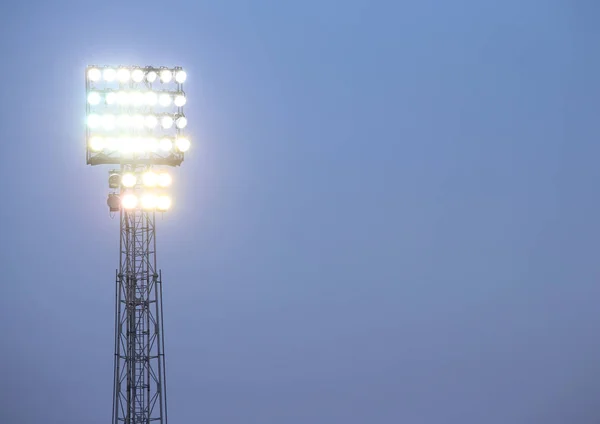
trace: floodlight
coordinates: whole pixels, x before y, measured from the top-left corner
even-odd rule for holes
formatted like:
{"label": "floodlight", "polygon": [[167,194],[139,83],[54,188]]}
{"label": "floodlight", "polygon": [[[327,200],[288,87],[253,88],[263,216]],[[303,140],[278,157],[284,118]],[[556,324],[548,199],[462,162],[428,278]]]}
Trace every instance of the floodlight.
{"label": "floodlight", "polygon": [[114,189],[119,187],[120,185],[120,181],[121,179],[119,174],[117,173],[110,173],[109,178],[109,188],[110,188]]}
{"label": "floodlight", "polygon": [[130,96],[128,92],[124,91],[119,91],[116,96],[117,102],[118,104],[123,105],[127,105],[130,101]]}
{"label": "floodlight", "polygon": [[154,71],[150,71],[146,74],[146,78],[148,82],[152,83],[156,80],[157,76],[157,73]]}
{"label": "floodlight", "polygon": [[130,72],[129,70],[125,68],[122,68],[117,71],[117,78],[119,82],[124,83],[128,82],[130,78]]}
{"label": "floodlight", "polygon": [[167,69],[163,69],[160,73],[160,79],[162,83],[169,83],[172,79],[172,73],[171,71]]}
{"label": "floodlight", "polygon": [[110,92],[106,94],[105,99],[107,105],[111,105],[115,103],[117,100],[117,94],[113,92]]}
{"label": "floodlight", "polygon": [[171,208],[171,198],[165,195],[162,195],[158,197],[157,202],[157,209],[160,211],[165,211]]}
{"label": "floodlight", "polygon": [[105,81],[110,82],[114,81],[116,77],[116,72],[114,69],[110,68],[106,68],[105,70],[104,68],[103,76]]}
{"label": "floodlight", "polygon": [[149,115],[145,117],[145,125],[146,127],[151,129],[155,128],[158,122],[157,117],[153,115]]}
{"label": "floodlight", "polygon": [[158,183],[158,175],[152,171],[148,171],[143,174],[143,184],[147,187],[155,187]]}
{"label": "floodlight", "polygon": [[169,94],[163,93],[158,97],[158,101],[161,106],[166,107],[170,105],[171,103],[171,97]]}
{"label": "floodlight", "polygon": [[137,207],[138,201],[137,197],[135,195],[131,194],[126,194],[122,199],[122,204],[123,208],[128,209],[133,209]]}
{"label": "floodlight", "polygon": [[145,139],[145,151],[151,152],[155,152],[158,150],[159,144],[157,139],[152,137]]}
{"label": "floodlight", "polygon": [[164,172],[159,174],[158,173],[157,183],[159,187],[166,187],[170,186],[172,182],[172,178],[170,174]]}
{"label": "floodlight", "polygon": [[143,209],[148,210],[156,209],[157,207],[158,199],[156,195],[152,194],[144,194],[141,200],[141,205]]}
{"label": "floodlight", "polygon": [[114,151],[118,150],[119,146],[119,141],[117,138],[111,137],[107,137],[105,140],[105,145],[107,150]]}
{"label": "floodlight", "polygon": [[127,173],[122,176],[121,181],[122,185],[125,187],[130,188],[135,186],[137,182],[137,179],[135,175],[130,173]]}
{"label": "floodlight", "polygon": [[164,129],[168,129],[172,127],[173,123],[174,122],[172,117],[170,116],[163,116],[161,120],[161,124]]}
{"label": "floodlight", "polygon": [[136,69],[132,71],[131,76],[132,80],[137,83],[143,81],[144,77],[144,72],[140,69]]}
{"label": "floodlight", "polygon": [[97,68],[91,68],[90,70],[89,68],[87,75],[89,80],[93,82],[96,82],[100,80],[101,78],[101,71]]}
{"label": "floodlight", "polygon": [[115,127],[115,122],[116,120],[114,115],[108,114],[102,116],[102,125],[103,129],[108,130],[113,130]]}
{"label": "floodlight", "polygon": [[143,93],[138,91],[137,91],[130,93],[130,102],[135,106],[140,106],[144,104],[145,98]]}
{"label": "floodlight", "polygon": [[174,103],[177,107],[181,107],[185,105],[186,103],[186,98],[184,95],[180,94],[175,96]]}
{"label": "floodlight", "polygon": [[123,115],[119,115],[116,121],[116,123],[117,127],[122,128],[128,128],[130,125],[132,119],[130,115],[125,114],[121,114]]}
{"label": "floodlight", "polygon": [[131,123],[134,128],[138,129],[142,129],[144,126],[145,120],[143,115],[138,114],[134,116],[133,117]]}
{"label": "floodlight", "polygon": [[190,147],[190,141],[186,138],[177,138],[176,141],[176,146],[178,150],[182,152],[186,152]]}
{"label": "floodlight", "polygon": [[156,93],[152,91],[149,91],[145,93],[145,103],[150,106],[153,106],[157,104],[158,98],[157,94]]}
{"label": "floodlight", "polygon": [[88,96],[88,103],[91,105],[97,105],[100,103],[101,99],[101,97],[99,93],[97,92],[90,92]]}
{"label": "floodlight", "polygon": [[167,138],[164,138],[160,140],[159,145],[160,149],[166,152],[171,151],[172,149],[172,142],[171,140]]}
{"label": "floodlight", "polygon": [[99,115],[95,114],[90,114],[87,119],[88,127],[93,129],[98,127],[101,123],[101,118]]}
{"label": "floodlight", "polygon": [[98,152],[103,150],[105,146],[105,143],[102,137],[96,136],[92,137],[91,136],[89,143],[91,150]]}
{"label": "floodlight", "polygon": [[187,124],[187,120],[185,117],[181,116],[182,117],[177,118],[176,123],[177,128],[181,129],[185,128]]}
{"label": "floodlight", "polygon": [[187,75],[185,71],[181,70],[180,70],[176,72],[175,77],[176,82],[181,84],[182,83],[187,79]]}

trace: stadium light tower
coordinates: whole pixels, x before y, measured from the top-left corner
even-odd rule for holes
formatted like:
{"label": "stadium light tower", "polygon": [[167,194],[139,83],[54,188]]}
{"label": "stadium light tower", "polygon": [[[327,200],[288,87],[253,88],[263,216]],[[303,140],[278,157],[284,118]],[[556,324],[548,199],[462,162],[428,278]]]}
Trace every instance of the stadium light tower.
{"label": "stadium light tower", "polygon": [[115,339],[114,373],[112,422],[130,424],[167,423],[167,413],[161,273],[156,264],[156,212],[166,212],[171,206],[171,200],[165,191],[171,184],[172,179],[169,173],[157,167],[180,166],[191,143],[185,135],[187,121],[183,110],[187,99],[182,87],[187,75],[181,67],[88,66],[86,70],[86,160],[88,165],[114,165],[108,176],[109,192],[107,202],[110,213],[120,213],[120,261],[116,276]]}

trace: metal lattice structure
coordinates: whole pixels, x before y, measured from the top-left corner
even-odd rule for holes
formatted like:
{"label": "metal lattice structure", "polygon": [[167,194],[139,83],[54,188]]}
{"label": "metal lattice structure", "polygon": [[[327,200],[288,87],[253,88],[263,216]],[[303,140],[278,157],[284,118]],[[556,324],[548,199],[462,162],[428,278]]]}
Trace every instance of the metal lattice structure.
{"label": "metal lattice structure", "polygon": [[173,181],[168,173],[153,169],[158,166],[179,167],[190,144],[184,133],[187,122],[183,109],[187,99],[182,87],[187,74],[179,67],[89,66],[86,70],[86,162],[90,165],[119,165],[119,169],[109,171],[109,194],[107,202],[111,213],[118,213],[120,218],[120,263],[116,274],[114,375],[112,424],[167,424],[167,408],[161,273],[156,264],[156,213],[168,211],[172,201],[163,191]]}
{"label": "metal lattice structure", "polygon": [[114,388],[113,395],[113,424],[123,423],[130,424],[136,423],[167,422],[164,345],[161,274],[156,265],[156,244],[155,211],[123,210],[120,213],[121,230],[120,239],[120,265],[116,280]]}

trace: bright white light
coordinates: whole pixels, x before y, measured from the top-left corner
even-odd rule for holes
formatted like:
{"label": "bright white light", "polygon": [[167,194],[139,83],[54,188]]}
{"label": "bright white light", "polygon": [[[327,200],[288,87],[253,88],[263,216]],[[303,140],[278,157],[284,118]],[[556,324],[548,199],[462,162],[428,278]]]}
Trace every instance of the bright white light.
{"label": "bright white light", "polygon": [[138,129],[142,129],[144,126],[145,121],[144,116],[140,115],[135,115],[132,119],[131,123],[134,128]]}
{"label": "bright white light", "polygon": [[119,137],[117,145],[119,152],[124,153],[129,153],[133,151],[131,141],[131,139],[127,137]]}
{"label": "bright white light", "polygon": [[171,208],[171,200],[168,196],[164,195],[158,197],[157,202],[157,209],[161,211],[165,211]]}
{"label": "bright white light", "polygon": [[130,101],[130,94],[124,91],[119,91],[116,95],[117,103],[121,105],[127,105]]}
{"label": "bright white light", "polygon": [[97,92],[90,92],[88,96],[88,103],[91,105],[97,105],[100,103],[101,99],[101,97],[99,93]]}
{"label": "bright white light", "polygon": [[110,92],[106,94],[105,100],[108,105],[111,105],[115,103],[116,100],[117,102],[117,94],[113,92]]}
{"label": "bright white light", "polygon": [[122,68],[118,70],[117,74],[117,78],[121,83],[125,83],[129,81],[131,75],[129,70],[124,68]]}
{"label": "bright white light", "polygon": [[144,122],[146,127],[151,129],[155,128],[158,123],[157,117],[153,115],[149,115],[145,117],[145,122]]}
{"label": "bright white light", "polygon": [[172,178],[170,174],[166,173],[161,173],[158,175],[157,182],[158,186],[162,187],[166,187],[170,186],[172,182]]}
{"label": "bright white light", "polygon": [[101,71],[97,68],[92,68],[88,70],[88,79],[93,82],[97,82],[98,81],[101,79]]}
{"label": "bright white light", "polygon": [[158,97],[159,104],[164,107],[166,107],[170,105],[171,101],[171,97],[169,94],[163,93]]}
{"label": "bright white light", "polygon": [[167,138],[164,138],[160,140],[159,145],[160,149],[166,152],[171,151],[172,149],[172,142],[171,140]]}
{"label": "bright white light", "polygon": [[131,124],[131,120],[132,120],[131,116],[130,116],[126,114],[122,114],[124,115],[119,115],[116,121],[116,123],[117,127],[122,128],[128,128]]}
{"label": "bright white light", "polygon": [[123,186],[129,188],[133,187],[137,184],[137,179],[135,175],[130,173],[125,173],[122,177],[121,181]]}
{"label": "bright white light", "polygon": [[152,138],[147,138],[145,141],[145,150],[151,152],[155,152],[158,150],[159,146],[158,140],[155,138],[150,137]]}
{"label": "bright white light", "polygon": [[157,208],[158,200],[157,196],[152,194],[146,194],[142,197],[141,202],[142,208],[146,210],[150,210],[155,209]]}
{"label": "bright white light", "polygon": [[143,174],[143,184],[148,187],[154,187],[157,185],[158,181],[158,175],[151,171],[149,171]]}
{"label": "bright white light", "polygon": [[181,116],[182,117],[177,118],[176,123],[177,128],[181,129],[185,128],[187,124],[187,120],[185,117]]}
{"label": "bright white light", "polygon": [[171,81],[172,77],[172,72],[169,70],[165,69],[160,72],[160,78],[162,83],[168,83]]}
{"label": "bright white light", "polygon": [[91,150],[98,152],[103,150],[105,145],[104,141],[102,137],[96,136],[90,138],[90,146]]}
{"label": "bright white light", "polygon": [[161,119],[161,125],[164,129],[168,129],[172,127],[173,123],[173,118],[170,116],[163,116]]}
{"label": "bright white light", "polygon": [[138,200],[136,196],[132,194],[126,194],[122,199],[122,207],[126,209],[133,209],[137,207],[138,201]]}
{"label": "bright white light", "polygon": [[145,93],[145,103],[150,106],[153,106],[157,104],[157,95],[155,92],[149,91]]}
{"label": "bright white light", "polygon": [[157,76],[157,74],[155,71],[151,71],[146,74],[146,78],[148,82],[152,83],[156,80]]}
{"label": "bright white light", "polygon": [[114,151],[118,150],[119,145],[119,141],[117,138],[111,137],[107,137],[105,140],[107,150]]}
{"label": "bright white light", "polygon": [[190,147],[190,142],[188,139],[184,138],[177,138],[176,143],[176,145],[179,151],[184,152],[188,151]]}
{"label": "bright white light", "polygon": [[134,69],[131,75],[133,81],[137,83],[141,82],[144,78],[144,72],[140,69]]}
{"label": "bright white light", "polygon": [[186,81],[187,75],[185,71],[181,70],[180,70],[176,72],[176,74],[175,78],[176,82],[181,84],[182,83]]}
{"label": "bright white light", "polygon": [[109,114],[102,116],[102,125],[105,130],[113,130],[115,127],[115,117],[116,116]]}
{"label": "bright white light", "polygon": [[181,107],[185,105],[186,103],[186,97],[183,95],[177,95],[174,100],[174,104],[178,107]]}
{"label": "bright white light", "polygon": [[114,81],[116,77],[116,72],[114,69],[110,68],[106,68],[105,70],[104,68],[103,76],[105,81],[110,82]]}
{"label": "bright white light", "polygon": [[99,115],[95,114],[92,114],[88,116],[87,121],[88,127],[92,128],[93,129],[98,127],[101,123],[101,118]]}
{"label": "bright white light", "polygon": [[144,102],[145,98],[143,93],[138,91],[137,91],[130,93],[130,102],[135,106],[140,106],[144,104]]}
{"label": "bright white light", "polygon": [[145,140],[140,137],[135,137],[131,139],[131,150],[134,152],[139,153],[143,153],[145,150],[145,145],[144,141]]}

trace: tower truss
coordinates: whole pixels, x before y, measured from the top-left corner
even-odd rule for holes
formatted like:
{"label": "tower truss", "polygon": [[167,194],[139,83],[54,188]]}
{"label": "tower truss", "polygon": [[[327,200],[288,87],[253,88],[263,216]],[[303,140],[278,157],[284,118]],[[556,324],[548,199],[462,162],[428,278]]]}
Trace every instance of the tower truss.
{"label": "tower truss", "polygon": [[113,414],[113,424],[167,423],[165,368],[161,273],[156,267],[156,242],[155,211],[123,210],[120,213],[120,264],[116,280],[115,341]]}

